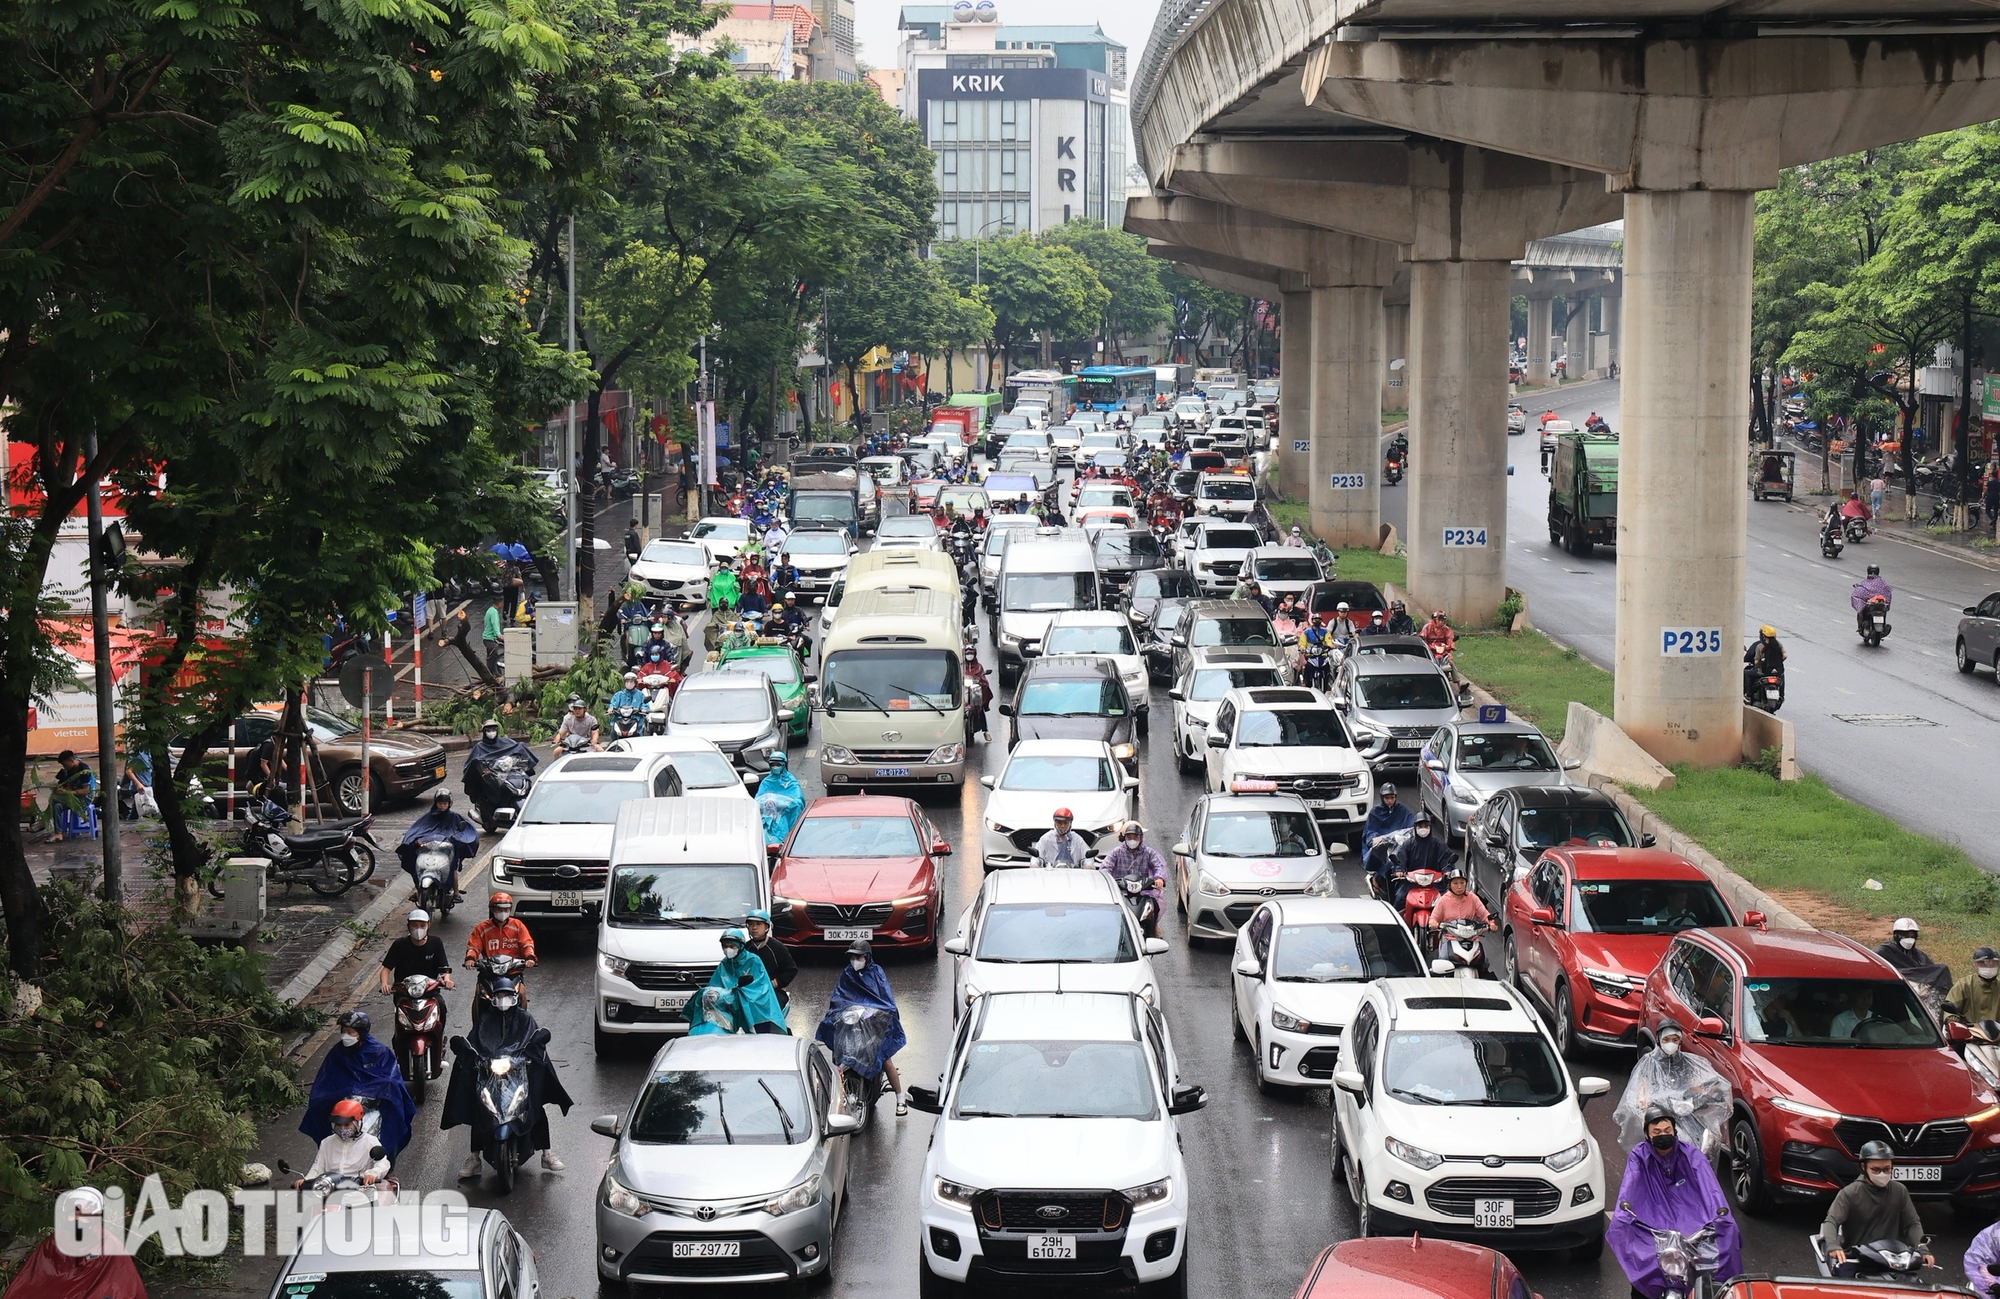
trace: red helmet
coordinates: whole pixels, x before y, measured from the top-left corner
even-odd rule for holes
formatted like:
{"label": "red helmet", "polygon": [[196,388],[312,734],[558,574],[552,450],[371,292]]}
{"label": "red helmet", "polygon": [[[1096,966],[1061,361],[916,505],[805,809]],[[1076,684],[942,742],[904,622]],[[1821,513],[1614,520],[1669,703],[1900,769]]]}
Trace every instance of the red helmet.
{"label": "red helmet", "polygon": [[496,891],[489,895],[489,906],[498,904],[513,905],[515,901],[510,893],[503,891]]}
{"label": "red helmet", "polygon": [[331,1119],[336,1122],[344,1120],[360,1123],[364,1117],[364,1109],[358,1100],[347,1098],[335,1103],[331,1110]]}
{"label": "red helmet", "polygon": [[1067,807],[1060,807],[1054,810],[1053,815],[1053,820],[1073,820],[1073,812]]}

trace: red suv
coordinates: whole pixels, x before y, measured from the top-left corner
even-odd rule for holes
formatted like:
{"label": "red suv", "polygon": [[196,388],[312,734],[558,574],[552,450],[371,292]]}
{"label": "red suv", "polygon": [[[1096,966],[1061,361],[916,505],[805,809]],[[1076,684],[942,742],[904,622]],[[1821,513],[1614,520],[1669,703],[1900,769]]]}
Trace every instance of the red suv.
{"label": "red suv", "polygon": [[796,947],[843,947],[861,937],[877,948],[920,948],[929,954],[937,951],[942,891],[938,858],[951,853],[949,844],[912,800],[897,797],[837,795],[815,799],[795,827],[772,874],[772,919],[777,938]]}
{"label": "red suv", "polygon": [[[1576,1058],[1583,1045],[1630,1046],[1637,1044],[1643,986],[1676,933],[1697,927],[1732,927],[1738,922],[1703,871],[1679,855],[1654,849],[1560,847],[1548,849],[1504,895],[1501,944],[1508,978],[1548,1014],[1565,1057]],[[1762,925],[1761,913],[1742,917],[1747,924]]]}
{"label": "red suv", "polygon": [[2000,1103],[1949,1048],[1920,1000],[1888,964],[1863,947],[1831,931],[1729,929],[1693,930],[1677,936],[1645,985],[1645,1023],[1671,1017],[1688,1028],[1687,1047],[1712,1063],[1733,1088],[1731,1199],[1745,1212],[1764,1212],[1780,1194],[1825,1196],[1857,1177],[1856,1153],[1867,1140],[1887,1141],[1896,1156],[1896,1175],[1917,1198],[1949,1198],[1966,1206],[2000,1192]]}

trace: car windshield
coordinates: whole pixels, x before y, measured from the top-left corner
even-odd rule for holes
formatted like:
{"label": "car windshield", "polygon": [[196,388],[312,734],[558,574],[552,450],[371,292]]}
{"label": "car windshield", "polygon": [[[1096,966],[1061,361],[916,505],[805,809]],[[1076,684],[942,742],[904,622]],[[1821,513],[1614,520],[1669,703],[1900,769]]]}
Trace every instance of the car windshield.
{"label": "car windshield", "polygon": [[1391,924],[1313,923],[1279,925],[1270,974],[1275,981],[1313,983],[1366,982],[1385,977],[1419,977],[1422,973],[1419,957],[1401,927]]}
{"label": "car windshield", "polygon": [[1705,881],[1673,880],[1578,880],[1572,885],[1569,927],[1573,932],[1596,932],[1616,934],[1675,933],[1689,928],[1734,926],[1735,921],[1712,884]]}
{"label": "car windshield", "polygon": [[1096,540],[1095,546],[1098,557],[1162,557],[1163,553],[1159,540],[1151,532],[1127,531],[1101,534]]}
{"label": "car windshield", "polygon": [[1220,700],[1230,689],[1252,687],[1277,687],[1283,684],[1276,669],[1269,667],[1250,667],[1246,668],[1214,668],[1197,670],[1186,693],[1188,702],[1200,702]]}
{"label": "car windshield", "polygon": [[1191,646],[1227,645],[1232,646],[1254,645],[1271,646],[1277,644],[1274,626],[1267,618],[1237,617],[1233,618],[1199,618],[1188,641]]}
{"label": "car windshield", "polygon": [[878,537],[901,537],[932,538],[938,535],[937,525],[930,516],[919,514],[895,515],[883,520],[878,530]]}
{"label": "car windshield", "polygon": [[316,741],[324,743],[336,741],[359,734],[361,729],[336,715],[317,708],[307,707],[306,719]]}
{"label": "car windshield", "polygon": [[958,656],[945,649],[909,648],[869,648],[841,649],[828,655],[821,671],[821,700],[828,711],[859,709],[883,712],[920,711],[947,712],[960,705],[961,671]]}
{"label": "car windshield", "polygon": [[1035,756],[1016,756],[1010,759],[997,786],[1002,790],[1043,792],[1108,792],[1118,788],[1110,759],[1089,755],[1039,755]]}
{"label": "car windshield", "polygon": [[1302,857],[1319,855],[1321,850],[1310,814],[1303,811],[1223,812],[1211,814],[1206,823],[1201,852],[1206,856],[1232,858]]}
{"label": "car windshield", "polygon": [[800,857],[873,858],[898,858],[919,856],[924,852],[909,816],[812,816],[801,821],[788,850],[789,855]]}
{"label": "car windshield", "polygon": [[1460,734],[1458,742],[1457,766],[1463,772],[1494,771],[1512,772],[1525,771],[1558,771],[1560,765],[1544,738],[1535,733],[1486,733],[1471,731]]}
{"label": "car windshield", "polygon": [[1330,708],[1309,708],[1243,712],[1238,723],[1235,742],[1237,747],[1306,747],[1339,748],[1352,747],[1338,715]]}
{"label": "car windshield", "polygon": [[820,554],[843,555],[847,553],[847,546],[843,535],[834,531],[805,531],[788,536],[784,549],[793,554]]}
{"label": "car windshield", "polygon": [[790,652],[746,655],[722,659],[716,666],[719,671],[743,674],[761,674],[779,685],[795,685],[802,681],[797,659]]}
{"label": "car windshield", "polygon": [[1121,487],[1085,486],[1079,493],[1075,508],[1081,509],[1099,506],[1115,506],[1130,507],[1134,505],[1134,497],[1129,489]]}
{"label": "car windshield", "polygon": [[1199,495],[1202,499],[1221,500],[1255,500],[1255,489],[1253,484],[1247,480],[1228,479],[1216,481],[1206,481],[1201,484]]}
{"label": "car windshield", "polygon": [[705,519],[697,523],[691,534],[695,538],[715,537],[719,541],[746,541],[749,536],[749,524],[747,520]]}
{"label": "car windshield", "polygon": [[981,923],[976,960],[1016,964],[1069,963],[1128,963],[1139,958],[1123,909],[1119,904],[1032,903],[989,906]]}
{"label": "car windshield", "polygon": [[770,707],[768,692],[758,689],[711,689],[707,690],[684,690],[674,696],[669,721],[671,725],[745,724],[769,719]]}
{"label": "car windshield", "polygon": [[676,864],[662,865],[621,864],[612,873],[608,888],[609,920],[613,925],[705,927],[742,924],[749,911],[761,906],[756,867],[742,865]]}
{"label": "car windshield", "polygon": [[1142,573],[1135,577],[1131,592],[1133,598],[1147,597],[1162,598],[1192,598],[1196,593],[1193,576],[1184,570],[1156,570]]}
{"label": "car windshield", "polygon": [[1438,672],[1419,674],[1358,675],[1355,679],[1355,688],[1361,707],[1384,710],[1449,708],[1456,704],[1446,679]]}
{"label": "car windshield", "polygon": [[1019,716],[1123,716],[1126,711],[1126,698],[1121,685],[1117,680],[1082,679],[1078,680],[1033,680],[1023,687],[1017,706]]}
{"label": "car windshield", "polygon": [[1230,527],[1207,527],[1202,532],[1199,547],[1204,550],[1250,550],[1261,544],[1262,539],[1254,530]]}
{"label": "car windshield", "polygon": [[1121,623],[1112,625],[1052,627],[1045,636],[1042,649],[1045,654],[1078,654],[1135,655],[1137,651],[1128,625]]}
{"label": "car windshield", "polygon": [[1381,1075],[1388,1094],[1411,1103],[1508,1107],[1547,1107],[1558,1103],[1568,1094],[1563,1072],[1542,1037],[1530,1032],[1493,1032],[1457,1030],[1390,1032]]}
{"label": "car windshield", "polygon": [[[474,1266],[464,1270],[434,1270],[426,1269],[299,1271],[285,1277],[279,1288],[284,1299],[481,1299],[485,1292],[474,1255]],[[314,1262],[310,1255],[301,1255],[296,1265],[303,1268]]]}
{"label": "car windshield", "polygon": [[649,1082],[635,1109],[625,1136],[634,1143],[687,1145],[794,1144],[811,1141],[816,1131],[797,1072],[731,1071],[662,1071]]}
{"label": "car windshield", "polygon": [[1760,979],[1752,976],[1744,985],[1749,1013],[1743,1028],[1746,1040],[1804,1046],[1859,1048],[1933,1048],[1941,1045],[1934,1023],[1908,985],[1899,979]]}
{"label": "car windshield", "polygon": [[1254,566],[1255,575],[1260,579],[1283,581],[1315,581],[1321,576],[1318,565],[1312,558],[1304,556],[1259,557]]}
{"label": "car windshield", "polygon": [[518,818],[522,824],[609,824],[616,820],[618,806],[627,800],[649,795],[649,786],[645,780],[598,780],[544,779],[535,782]]}
{"label": "car windshield", "polygon": [[1007,443],[1008,447],[1047,448],[1051,441],[1050,434],[1044,431],[1023,429],[1010,435]]}
{"label": "car windshield", "polygon": [[956,1092],[956,1118],[1121,1118],[1152,1121],[1157,1115],[1154,1086],[1143,1048],[1136,1042],[976,1041],[970,1046]]}
{"label": "car windshield", "polygon": [[700,566],[706,566],[706,550],[698,544],[678,541],[656,540],[645,545],[640,557],[640,562]]}
{"label": "car windshield", "polygon": [[1055,611],[1092,608],[1094,593],[1094,576],[1086,572],[1016,573],[1007,575],[1003,605],[1003,611],[1014,612]]}
{"label": "car windshield", "polygon": [[687,790],[718,788],[740,788],[742,782],[730,760],[720,752],[703,751],[671,754],[671,764],[681,776],[683,785]]}
{"label": "car windshield", "polygon": [[1627,847],[1635,846],[1636,841],[1622,815],[1612,807],[1522,807],[1519,812],[1518,835],[1520,847],[1537,849],[1561,845]]}

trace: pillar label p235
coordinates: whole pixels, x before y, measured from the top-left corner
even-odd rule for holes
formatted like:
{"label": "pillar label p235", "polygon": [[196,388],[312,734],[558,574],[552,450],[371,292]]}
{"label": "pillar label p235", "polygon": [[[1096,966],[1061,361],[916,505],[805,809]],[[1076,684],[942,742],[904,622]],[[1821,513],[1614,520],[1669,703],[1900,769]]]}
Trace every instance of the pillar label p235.
{"label": "pillar label p235", "polygon": [[1722,631],[1718,628],[1662,627],[1661,632],[1661,652],[1663,656],[1677,657],[1690,656],[1719,656],[1722,652]]}

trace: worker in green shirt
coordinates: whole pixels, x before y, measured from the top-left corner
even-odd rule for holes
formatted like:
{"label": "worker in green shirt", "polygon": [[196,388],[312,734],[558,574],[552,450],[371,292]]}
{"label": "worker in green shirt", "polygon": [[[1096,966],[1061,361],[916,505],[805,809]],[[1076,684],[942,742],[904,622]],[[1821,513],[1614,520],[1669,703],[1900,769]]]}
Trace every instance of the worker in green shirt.
{"label": "worker in green shirt", "polygon": [[497,603],[488,606],[484,615],[482,637],[484,645],[487,667],[490,674],[497,676],[500,672],[502,621]]}

